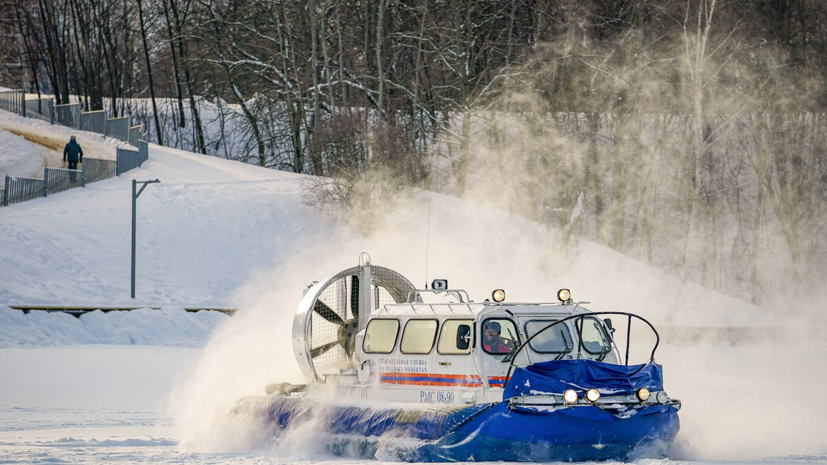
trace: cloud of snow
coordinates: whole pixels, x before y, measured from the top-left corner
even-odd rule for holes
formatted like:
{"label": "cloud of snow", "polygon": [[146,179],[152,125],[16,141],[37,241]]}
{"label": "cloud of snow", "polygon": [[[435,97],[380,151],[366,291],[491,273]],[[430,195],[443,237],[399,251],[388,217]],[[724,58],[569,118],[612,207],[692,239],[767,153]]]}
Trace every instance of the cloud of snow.
{"label": "cloud of snow", "polygon": [[[441,195],[420,193],[383,215],[380,225],[366,237],[349,223],[323,233],[308,232],[293,254],[275,267],[255,271],[236,299],[241,310],[218,331],[195,368],[177,387],[171,400],[185,449],[201,451],[243,451],[261,447],[273,449],[280,455],[292,440],[271,442],[271,431],[256,422],[244,422],[227,414],[238,399],[251,395],[264,395],[264,385],[274,382],[303,382],[292,349],[291,334],[293,317],[305,286],[356,264],[359,252],[368,251],[375,264],[398,270],[421,288],[426,281],[425,264],[428,249],[428,279],[447,278],[452,288],[467,288],[473,300],[482,301],[496,288],[505,288],[509,301],[554,301],[557,288],[570,287],[575,298],[592,300],[591,310],[632,311],[660,325],[695,326],[764,326],[776,324],[779,320],[747,303],[700,288],[601,246],[581,241],[567,250],[556,243],[557,231],[486,206]],[[794,386],[811,368],[813,388],[827,378],[824,368],[808,365],[812,361],[790,361],[792,352],[783,345],[709,346],[674,346],[665,339],[656,359],[665,366],[668,393],[686,402],[681,415],[683,427],[675,457],[696,458],[732,458],[751,450],[755,457],[815,449],[819,438],[806,432],[804,426],[781,421],[786,416],[816,419],[816,413],[808,413],[809,401],[797,396],[801,391]],[[632,362],[646,360],[648,348],[632,351]],[[636,329],[634,340],[644,344],[653,340]],[[769,442],[770,434],[777,434],[790,440]],[[426,242],[430,207],[430,245]],[[622,323],[616,320],[619,334],[625,332]]]}
{"label": "cloud of snow", "polygon": [[[772,327],[786,322],[780,315],[766,312],[749,303],[693,284],[611,249],[568,234],[593,208],[574,185],[563,186],[575,195],[563,197],[551,190],[574,179],[570,175],[581,168],[573,157],[587,148],[544,124],[524,125],[517,116],[503,116],[500,123],[509,137],[499,144],[474,145],[475,165],[470,175],[466,200],[427,192],[411,192],[389,199],[370,187],[349,202],[358,207],[351,215],[344,209],[335,217],[337,227],[321,231],[273,231],[292,236],[292,250],[283,253],[273,266],[253,271],[234,299],[241,311],[224,326],[209,343],[199,364],[178,384],[171,403],[185,449],[201,451],[244,451],[260,447],[280,447],[268,440],[270,431],[257,422],[244,422],[227,414],[240,397],[263,394],[268,382],[302,382],[291,347],[292,320],[305,286],[356,264],[359,253],[367,250],[376,264],[399,271],[419,287],[435,278],[448,278],[451,287],[466,289],[477,302],[489,297],[492,289],[505,288],[507,301],[554,301],[557,288],[571,288],[575,300],[589,300],[594,311],[628,311],[642,315],[656,325],[674,327],[672,334],[681,341],[680,327]],[[818,451],[825,442],[804,427],[823,412],[804,397],[786,398],[783,394],[797,392],[801,379],[811,379],[814,390],[825,377],[825,368],[811,364],[819,357],[791,361],[797,353],[824,354],[823,346],[792,348],[783,335],[763,344],[677,346],[665,337],[656,360],[665,366],[667,392],[685,402],[681,416],[684,428],[673,454],[677,458],[720,459]],[[556,155],[536,160],[537,170],[513,160],[527,153]],[[563,218],[561,229],[531,221],[529,217],[552,220]],[[648,352],[645,348],[632,351],[632,362],[645,361]],[[652,338],[635,331],[633,341],[652,342]],[[619,334],[624,332],[622,323],[616,321]],[[316,224],[326,224],[322,216]]]}
{"label": "cloud of snow", "polygon": [[792,337],[776,343],[733,346],[724,345],[666,346],[660,350],[659,362],[664,364],[665,385],[670,395],[682,399],[683,407],[680,413],[681,431],[671,454],[673,459],[702,460],[747,460],[790,455],[823,454],[827,449],[824,431],[827,408],[818,399],[827,380],[827,370],[822,362],[827,356],[827,345],[810,331],[802,330]]}

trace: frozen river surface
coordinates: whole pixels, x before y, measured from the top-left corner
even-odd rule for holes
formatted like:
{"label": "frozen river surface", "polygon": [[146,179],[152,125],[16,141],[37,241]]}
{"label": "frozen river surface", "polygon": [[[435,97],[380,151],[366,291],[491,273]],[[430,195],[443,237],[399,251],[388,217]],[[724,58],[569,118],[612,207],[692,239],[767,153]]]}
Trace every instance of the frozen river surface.
{"label": "frozen river surface", "polygon": [[[87,345],[77,346],[0,349],[0,464],[68,463],[117,463],[286,464],[325,463],[344,464],[357,462],[327,456],[323,452],[287,453],[277,444],[240,453],[208,453],[186,450],[180,443],[175,411],[170,412],[168,397],[171,390],[198,361],[203,349],[160,347]],[[813,348],[819,367],[803,375],[806,365],[784,363],[784,354],[778,347],[762,348],[716,347],[666,347],[658,360],[666,366],[667,386],[684,401],[680,442],[672,459],[639,461],[638,465],[743,463],[778,464],[827,464],[827,436],[821,400],[824,392],[824,348]],[[800,398],[809,392],[817,397],[815,405]],[[761,363],[745,363],[755,356],[761,359]],[[784,381],[795,376],[798,381]]]}

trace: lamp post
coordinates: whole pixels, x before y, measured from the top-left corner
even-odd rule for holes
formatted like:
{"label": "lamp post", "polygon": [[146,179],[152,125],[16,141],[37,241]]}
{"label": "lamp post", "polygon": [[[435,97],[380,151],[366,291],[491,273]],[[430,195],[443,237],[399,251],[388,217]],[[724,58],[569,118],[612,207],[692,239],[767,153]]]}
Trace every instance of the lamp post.
{"label": "lamp post", "polygon": [[[147,181],[139,181],[132,179],[132,243],[131,266],[131,298],[135,298],[136,266],[136,214],[137,200],[140,195],[147,186],[148,184],[155,183],[160,183],[159,179]],[[137,184],[139,183],[143,184],[139,191],[137,189]]]}

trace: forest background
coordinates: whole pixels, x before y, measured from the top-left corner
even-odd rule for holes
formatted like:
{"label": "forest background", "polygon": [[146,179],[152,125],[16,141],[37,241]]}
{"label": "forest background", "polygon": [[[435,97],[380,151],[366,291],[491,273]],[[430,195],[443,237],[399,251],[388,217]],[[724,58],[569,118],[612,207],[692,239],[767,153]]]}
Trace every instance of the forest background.
{"label": "forest background", "polygon": [[367,233],[409,186],[475,200],[549,225],[549,247],[565,249],[582,236],[686,279],[781,312],[825,311],[827,268],[827,3],[820,0],[304,0],[0,0],[0,84],[54,97],[58,103],[79,102],[85,111],[104,109],[146,125],[151,142],[278,169],[318,176],[306,186],[307,201],[355,220]]}

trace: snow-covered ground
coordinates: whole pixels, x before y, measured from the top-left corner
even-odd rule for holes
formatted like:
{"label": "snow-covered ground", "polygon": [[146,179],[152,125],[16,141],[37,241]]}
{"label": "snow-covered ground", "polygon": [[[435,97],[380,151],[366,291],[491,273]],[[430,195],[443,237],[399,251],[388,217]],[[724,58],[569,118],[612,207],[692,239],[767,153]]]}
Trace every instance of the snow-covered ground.
{"label": "snow-covered ground", "polygon": [[[384,203],[345,223],[304,204],[301,193],[305,177],[152,145],[144,167],[80,189],[0,209],[0,305],[29,304],[160,307],[131,314],[94,312],[77,319],[61,314],[21,313],[0,307],[0,413],[0,462],[96,463],[100,462],[299,463],[329,459],[322,450],[307,447],[298,459],[277,443],[239,450],[217,440],[233,435],[222,421],[236,398],[261,392],[267,382],[299,379],[290,344],[291,318],[306,285],[357,263],[358,253],[369,251],[374,263],[400,271],[418,285],[440,276],[482,301],[494,288],[504,288],[511,301],[553,300],[557,289],[571,287],[575,299],[590,300],[594,310],[634,311],[662,326],[776,326],[789,321],[741,301],[695,286],[604,247],[589,243],[561,244],[557,232],[483,206],[440,195],[411,191],[394,203]],[[762,463],[826,463],[827,408],[818,400],[827,382],[827,348],[820,331],[804,329],[771,344],[734,346],[678,345],[666,341],[658,354],[671,395],[684,401],[681,438],[672,458],[705,461],[750,460]],[[138,201],[137,299],[129,299],[131,179],[162,181],[148,187]],[[214,314],[183,314],[179,307],[238,307],[235,317]],[[66,130],[55,126],[51,135],[64,138]],[[4,113],[2,121],[23,125]]]}
{"label": "snow-covered ground", "polygon": [[[108,159],[115,159],[116,147],[135,148],[125,142],[93,132],[77,130],[57,124],[53,125],[39,119],[25,118],[10,112],[0,110],[0,129],[9,132],[29,138],[40,144],[40,148],[34,150],[42,150],[44,145],[49,148],[55,158],[50,159],[49,167],[63,167],[67,166],[62,161],[63,148],[73,134],[83,148],[85,157]],[[7,155],[3,153],[0,157],[0,171],[2,171],[3,159]]]}
{"label": "snow-covered ground", "polygon": [[4,179],[6,175],[14,177],[25,177],[43,179],[43,167],[63,167],[61,154],[37,144],[30,142],[23,137],[6,131],[0,130],[0,168],[0,179]]}
{"label": "snow-covered ground", "polygon": [[97,310],[85,314],[78,318],[69,314],[60,312],[33,311],[28,314],[0,305],[0,347],[36,347],[88,344],[133,345],[187,347],[204,347],[215,328],[230,316],[217,311],[188,312],[182,308],[144,309],[125,311],[104,312]]}
{"label": "snow-covered ground", "polygon": [[[169,396],[206,353],[196,348],[107,345],[84,345],[67,347],[0,348],[0,463],[175,463],[242,464],[276,463],[293,465],[332,463],[343,465],[358,463],[330,457],[314,436],[286,446],[277,442],[235,452],[206,452],[183,447],[180,404]],[[827,464],[827,441],[824,437],[824,408],[816,405],[826,379],[823,370],[815,370],[815,376],[805,375],[827,355],[823,347],[811,350],[812,359],[795,362],[787,350],[776,347],[675,347],[666,345],[660,353],[671,395],[680,397],[685,404],[681,412],[682,430],[671,460],[642,460],[637,465],[734,464]],[[224,431],[230,437],[234,431]]]}

